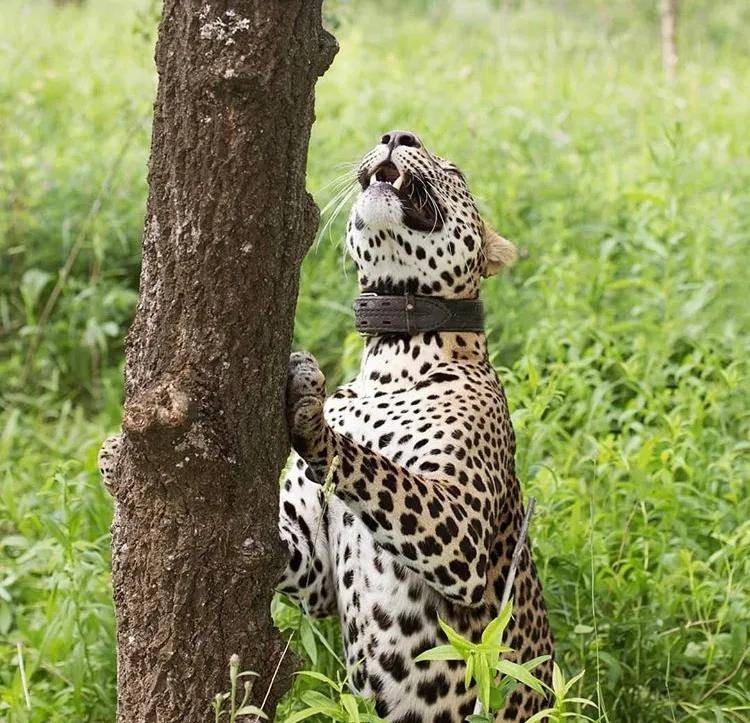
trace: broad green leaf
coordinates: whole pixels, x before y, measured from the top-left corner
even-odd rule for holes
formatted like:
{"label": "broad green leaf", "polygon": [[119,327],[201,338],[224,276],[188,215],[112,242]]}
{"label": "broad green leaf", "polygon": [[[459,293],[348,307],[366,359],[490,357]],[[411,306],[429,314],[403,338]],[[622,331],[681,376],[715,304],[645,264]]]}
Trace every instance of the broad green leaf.
{"label": "broad green leaf", "polygon": [[323,682],[335,690],[339,690],[339,685],[327,676],[323,674],[316,671],[302,670],[304,671],[299,671],[295,674],[300,676],[312,678]]}
{"label": "broad green leaf", "polygon": [[300,641],[306,653],[314,666],[317,664],[318,656],[317,647],[315,641],[315,635],[313,631],[313,626],[307,618],[303,618],[299,629]]}
{"label": "broad green leaf", "polygon": [[512,652],[515,650],[507,645],[484,644],[480,644],[476,646],[476,651],[485,654],[491,654],[497,657],[505,653]]}
{"label": "broad green leaf", "polygon": [[544,695],[544,691],[541,682],[536,678],[523,666],[504,659],[499,659],[496,664],[496,669],[500,672],[513,678],[523,683],[539,694]]}
{"label": "broad green leaf", "polygon": [[508,601],[497,617],[488,624],[482,634],[481,643],[489,645],[500,645],[502,642],[503,635],[512,615],[512,601]]}
{"label": "broad green leaf", "polygon": [[247,705],[242,707],[236,711],[237,715],[253,715],[267,720],[268,716],[259,708],[253,705]]}
{"label": "broad green leaf", "polygon": [[494,685],[491,689],[490,694],[490,709],[494,711],[500,710],[504,707],[507,696],[507,692],[505,691],[503,686]]}
{"label": "broad green leaf", "polygon": [[551,655],[541,655],[543,656],[538,656],[528,661],[522,663],[523,667],[530,671],[547,661],[551,659]]}
{"label": "broad green leaf", "polygon": [[546,708],[538,712],[526,720],[525,723],[541,723],[541,721],[547,720],[555,713],[554,709],[550,708]]}
{"label": "broad green leaf", "polygon": [[475,647],[473,643],[463,637],[444,621],[440,618],[438,618],[438,623],[445,634],[450,644],[454,646],[458,650],[462,652],[467,652],[473,650]]}
{"label": "broad green leaf", "polygon": [[32,307],[36,304],[44,289],[52,277],[50,273],[36,268],[31,268],[24,273],[19,288],[23,299],[28,310],[31,311]]}
{"label": "broad green leaf", "polygon": [[319,714],[328,715],[339,721],[338,712],[335,708],[334,711],[337,715],[332,715],[328,707],[313,707],[295,713],[288,717],[285,723],[298,723],[298,722]]}
{"label": "broad green leaf", "polygon": [[501,676],[497,675],[495,679],[494,684],[494,688],[498,689],[503,695],[506,699],[519,684],[519,682],[513,678],[506,676]]}
{"label": "broad green leaf", "polygon": [[475,661],[475,654],[471,653],[468,657],[466,661],[465,681],[464,682],[465,687],[468,691],[469,687],[470,689],[474,669]]}
{"label": "broad green leaf", "polygon": [[553,665],[552,684],[552,689],[557,700],[558,699],[563,699],[566,692],[565,681],[562,673],[556,661]]}
{"label": "broad green leaf", "polygon": [[483,706],[484,710],[488,710],[490,705],[490,688],[492,683],[493,673],[491,669],[489,661],[485,655],[478,654],[475,659],[474,677],[477,682],[479,692],[478,695]]}
{"label": "broad green leaf", "polygon": [[598,705],[591,700],[586,698],[574,697],[571,698],[566,698],[566,703],[573,703],[583,705],[591,706],[598,709]]}
{"label": "broad green leaf", "polygon": [[571,689],[573,685],[581,679],[585,673],[585,668],[576,675],[568,681],[565,685],[565,695]]}
{"label": "broad green leaf", "polygon": [[422,653],[414,659],[415,662],[453,660],[463,660],[464,656],[452,645],[449,644],[435,647]]}
{"label": "broad green leaf", "polygon": [[357,701],[352,694],[342,694],[340,698],[342,707],[345,709],[349,717],[349,723],[360,723],[360,718]]}
{"label": "broad green leaf", "polygon": [[336,702],[319,691],[311,690],[306,690],[301,695],[301,700],[309,706],[331,706],[338,707]]}

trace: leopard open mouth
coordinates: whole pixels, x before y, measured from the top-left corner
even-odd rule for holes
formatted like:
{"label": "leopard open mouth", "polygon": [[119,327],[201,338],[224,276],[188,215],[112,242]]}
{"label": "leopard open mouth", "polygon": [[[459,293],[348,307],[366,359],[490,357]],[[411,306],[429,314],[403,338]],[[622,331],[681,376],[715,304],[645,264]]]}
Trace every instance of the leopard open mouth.
{"label": "leopard open mouth", "polygon": [[432,232],[440,230],[443,224],[443,213],[435,198],[435,194],[431,193],[426,182],[417,175],[408,171],[400,172],[392,161],[386,161],[378,165],[368,176],[367,170],[363,169],[359,175],[359,181],[364,191],[376,184],[388,185],[401,201],[404,225],[412,230],[423,232]]}

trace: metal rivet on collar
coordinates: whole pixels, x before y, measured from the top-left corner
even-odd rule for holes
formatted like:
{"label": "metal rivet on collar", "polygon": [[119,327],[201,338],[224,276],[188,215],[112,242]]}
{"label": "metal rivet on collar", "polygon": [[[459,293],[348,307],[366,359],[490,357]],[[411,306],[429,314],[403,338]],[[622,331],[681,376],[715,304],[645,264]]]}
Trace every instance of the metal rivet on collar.
{"label": "metal rivet on collar", "polygon": [[406,303],[405,306],[406,325],[407,331],[411,336],[417,333],[417,326],[414,313],[415,305],[415,300],[413,294],[406,293],[405,298]]}

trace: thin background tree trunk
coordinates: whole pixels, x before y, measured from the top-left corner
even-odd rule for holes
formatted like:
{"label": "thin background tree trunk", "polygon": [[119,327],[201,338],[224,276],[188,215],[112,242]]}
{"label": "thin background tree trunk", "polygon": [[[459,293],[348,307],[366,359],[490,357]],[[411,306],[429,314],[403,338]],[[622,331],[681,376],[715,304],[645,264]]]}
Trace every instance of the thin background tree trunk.
{"label": "thin background tree trunk", "polygon": [[662,45],[662,53],[664,70],[667,81],[671,82],[675,79],[678,58],[677,51],[677,24],[678,0],[660,0],[661,31]]}
{"label": "thin background tree trunk", "polygon": [[[154,117],[139,306],[128,338],[122,442],[114,464],[113,583],[117,618],[119,722],[206,721],[212,696],[227,689],[229,655],[239,653],[243,666],[261,673],[254,702],[259,703],[283,647],[268,616],[273,585],[287,558],[277,533],[278,475],[288,452],[283,400],[300,264],[317,228],[318,211],[305,189],[305,168],[316,80],[332,62],[337,44],[321,25],[321,0],[165,0],[156,53],[159,82]],[[285,678],[271,697],[272,705],[289,680]]]}

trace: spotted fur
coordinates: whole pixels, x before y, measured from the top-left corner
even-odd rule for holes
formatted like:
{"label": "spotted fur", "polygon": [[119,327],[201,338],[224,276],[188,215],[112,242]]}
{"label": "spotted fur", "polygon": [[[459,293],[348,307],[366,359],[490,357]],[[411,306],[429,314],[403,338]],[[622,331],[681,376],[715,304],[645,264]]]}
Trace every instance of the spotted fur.
{"label": "spotted fur", "polygon": [[[324,379],[313,356],[295,353],[289,362],[288,413],[295,453],[281,493],[280,531],[290,550],[290,560],[280,587],[314,616],[337,614],[341,620],[347,663],[355,668],[352,687],[363,695],[374,696],[380,716],[397,723],[458,723],[474,710],[475,690],[465,690],[463,664],[456,662],[414,663],[416,655],[445,641],[437,623],[438,615],[475,641],[497,612],[524,511],[514,464],[515,442],[504,391],[489,361],[484,333],[440,333],[383,335],[367,339],[359,376],[325,399]],[[455,166],[429,153],[412,133],[408,144],[394,143],[390,133],[362,161],[359,174],[363,189],[350,214],[346,245],[356,265],[362,290],[380,293],[414,293],[451,298],[476,298],[481,278],[509,260],[513,247],[483,223],[462,174]],[[514,615],[504,640],[516,650],[510,659],[523,660],[552,652],[553,644],[537,574],[527,544],[513,588]],[[539,709],[543,701],[528,688],[519,687],[496,720],[523,721]],[[320,486],[329,471],[336,491],[326,504]],[[549,681],[550,663],[537,671]],[[400,189],[394,189],[395,177],[404,177]]]}

